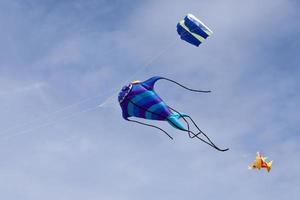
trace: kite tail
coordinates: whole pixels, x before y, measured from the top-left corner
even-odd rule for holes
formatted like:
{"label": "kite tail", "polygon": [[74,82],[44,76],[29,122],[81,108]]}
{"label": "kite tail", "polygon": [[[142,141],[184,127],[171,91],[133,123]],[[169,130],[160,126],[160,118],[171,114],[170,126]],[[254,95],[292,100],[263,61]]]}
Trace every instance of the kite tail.
{"label": "kite tail", "polygon": [[[195,137],[203,142],[219,151],[223,151],[222,152],[229,150],[229,148],[223,149],[220,148],[216,146],[206,134],[201,130],[190,116],[186,115],[183,116],[181,113],[172,108],[168,106],[171,110],[179,114],[182,119],[184,120],[187,125],[188,130],[184,130],[182,131],[187,131],[190,138],[195,138]],[[197,129],[198,129],[199,132],[196,134],[190,130],[189,122],[185,119],[185,117],[189,118]],[[205,140],[198,135],[202,135],[201,134],[207,139]]]}
{"label": "kite tail", "polygon": [[166,134],[169,138],[173,140],[173,137],[168,134],[168,132],[167,132],[161,128],[154,125],[149,124],[134,120],[132,120],[127,118],[125,119],[131,122],[134,122],[139,124],[151,127],[158,129]]}
{"label": "kite tail", "polygon": [[179,83],[178,82],[171,79],[166,78],[162,77],[162,79],[169,81],[176,84],[181,87],[187,90],[194,92],[211,93],[210,92],[212,91],[208,90],[198,90],[189,88]]}

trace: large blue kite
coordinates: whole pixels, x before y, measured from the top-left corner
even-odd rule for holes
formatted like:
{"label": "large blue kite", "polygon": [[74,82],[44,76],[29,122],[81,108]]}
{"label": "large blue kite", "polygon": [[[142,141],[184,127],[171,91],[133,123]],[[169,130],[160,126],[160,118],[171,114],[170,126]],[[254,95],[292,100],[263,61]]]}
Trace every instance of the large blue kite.
{"label": "large blue kite", "polygon": [[[226,151],[229,149],[221,149],[216,146],[208,137],[204,132],[202,132],[190,116],[186,114],[177,111],[166,104],[158,95],[154,90],[154,85],[156,81],[161,80],[166,80],[174,83],[188,90],[195,92],[202,92],[207,93],[211,91],[196,90],[188,88],[181,84],[173,80],[163,77],[155,76],[143,82],[139,81],[134,81],[127,85],[123,87],[119,94],[118,98],[122,111],[123,118],[130,121],[149,126],[156,128],[162,131],[166,134],[172,139],[174,139],[166,131],[159,127],[153,125],[130,119],[128,118],[133,117],[142,118],[152,120],[157,120],[166,121],[175,128],[187,132],[190,138],[197,138],[214,148],[220,151]],[[190,126],[188,120],[192,122],[198,131],[197,134],[190,130]],[[186,124],[186,126],[179,120],[182,119]],[[205,138],[200,137],[200,135],[204,136]]]}

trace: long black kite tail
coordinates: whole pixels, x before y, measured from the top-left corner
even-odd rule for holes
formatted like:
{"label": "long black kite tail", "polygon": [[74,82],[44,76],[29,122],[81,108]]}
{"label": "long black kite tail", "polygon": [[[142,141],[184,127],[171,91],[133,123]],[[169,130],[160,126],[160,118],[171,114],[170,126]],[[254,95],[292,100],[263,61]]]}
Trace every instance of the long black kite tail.
{"label": "long black kite tail", "polygon": [[229,150],[229,148],[222,149],[216,146],[206,134],[201,130],[190,116],[187,116],[192,122],[197,129],[198,129],[199,133],[193,135],[193,136],[198,138],[199,139],[200,139],[198,135],[201,134],[208,140],[211,145],[212,143],[212,146],[216,149],[220,151],[224,151],[222,152]]}
{"label": "long black kite tail", "polygon": [[170,134],[161,128],[154,125],[149,124],[141,122],[136,120],[132,120],[127,118],[126,120],[131,121],[129,122],[134,122],[139,124],[151,127],[158,129],[166,134],[169,138],[173,140],[173,138],[174,137],[170,136]]}
{"label": "long black kite tail", "polygon": [[[223,151],[222,152],[229,150],[229,148],[223,149],[222,149],[215,145],[207,135],[201,130],[190,116],[186,115],[184,116],[179,112],[169,106],[168,106],[171,110],[179,114],[182,119],[184,120],[187,125],[188,129],[187,131],[190,138],[195,138],[195,137],[201,141],[214,148],[219,151]],[[199,132],[195,134],[195,133],[190,130],[190,126],[188,121],[185,118],[185,117],[189,118],[197,129],[198,129]],[[201,134],[207,139],[205,140],[198,135],[202,135]]]}
{"label": "long black kite tail", "polygon": [[192,89],[185,86],[180,83],[178,83],[178,82],[171,79],[166,78],[162,77],[161,79],[163,79],[171,82],[176,84],[181,87],[187,90],[194,92],[198,92],[207,93],[212,92],[209,90],[202,90]]}

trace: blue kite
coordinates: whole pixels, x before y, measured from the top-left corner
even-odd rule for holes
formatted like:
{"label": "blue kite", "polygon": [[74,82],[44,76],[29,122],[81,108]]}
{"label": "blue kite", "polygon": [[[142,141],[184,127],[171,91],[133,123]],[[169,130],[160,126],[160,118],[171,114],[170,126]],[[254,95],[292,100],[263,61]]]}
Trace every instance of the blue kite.
{"label": "blue kite", "polygon": [[[166,121],[172,126],[177,129],[187,132],[190,138],[197,138],[203,142],[220,151],[226,151],[229,149],[221,149],[216,146],[204,132],[199,129],[199,128],[190,116],[186,114],[177,111],[166,104],[158,95],[154,90],[154,86],[157,80],[166,80],[176,84],[190,91],[207,93],[211,91],[195,90],[191,89],[173,80],[159,76],[155,76],[143,82],[139,81],[134,81],[123,87],[119,94],[118,99],[120,105],[122,110],[122,114],[124,119],[129,121],[156,128],[162,131],[172,139],[171,135],[161,128],[153,125],[130,119],[128,118],[133,117],[142,118],[151,120],[155,120]],[[194,132],[190,130],[190,126],[188,120],[190,120],[198,130],[198,133],[194,133]],[[183,123],[179,120],[182,119],[186,124],[186,128]],[[200,135],[204,136],[207,139],[203,139]]]}
{"label": "blue kite", "polygon": [[187,14],[184,18],[184,19],[180,21],[177,25],[177,31],[180,36],[181,39],[184,40],[189,43],[192,44],[197,47],[209,37],[213,32],[202,22],[193,15],[191,14]]}

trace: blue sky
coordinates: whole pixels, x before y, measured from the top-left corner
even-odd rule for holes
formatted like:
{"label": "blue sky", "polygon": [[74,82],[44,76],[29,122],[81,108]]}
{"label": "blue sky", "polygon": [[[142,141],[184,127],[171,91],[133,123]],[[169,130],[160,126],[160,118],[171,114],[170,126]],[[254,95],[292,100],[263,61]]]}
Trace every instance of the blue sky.
{"label": "blue sky", "polygon": [[[189,198],[214,199],[298,199],[300,179],[299,132],[299,87],[300,66],[299,53],[300,47],[299,2],[291,0],[257,0],[247,1],[233,0],[191,1],[169,0],[136,1],[106,0],[74,1],[0,0],[0,156],[0,198],[9,200],[62,199],[90,199],[122,200],[129,199],[185,199]],[[221,147],[230,147],[230,152],[220,153],[176,130],[164,123],[157,123],[172,134],[176,140],[171,141],[164,135],[153,129],[129,123],[122,119],[117,97],[107,100],[129,80],[144,80],[155,75],[166,76],[193,88],[213,90],[211,94],[196,94],[187,92],[166,82],[158,83],[156,89],[166,102],[179,110],[191,115],[203,130]],[[176,24],[186,13],[192,13],[203,21],[215,32],[198,49],[180,40],[176,32]],[[264,171],[251,171],[246,168],[255,158],[256,151],[260,151],[274,160],[274,168],[269,174]],[[171,43],[175,44],[147,67],[142,67]],[[107,101],[102,108],[96,106]]]}

